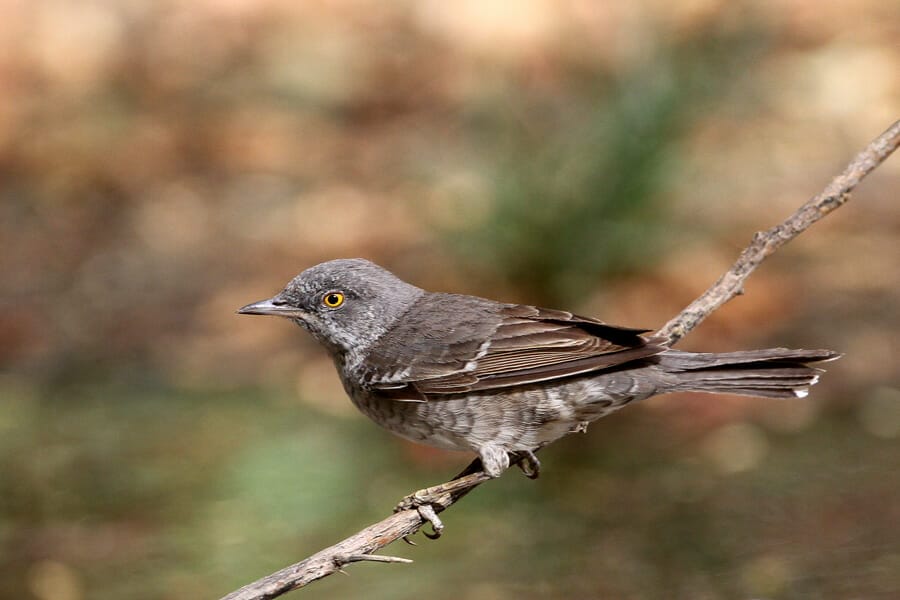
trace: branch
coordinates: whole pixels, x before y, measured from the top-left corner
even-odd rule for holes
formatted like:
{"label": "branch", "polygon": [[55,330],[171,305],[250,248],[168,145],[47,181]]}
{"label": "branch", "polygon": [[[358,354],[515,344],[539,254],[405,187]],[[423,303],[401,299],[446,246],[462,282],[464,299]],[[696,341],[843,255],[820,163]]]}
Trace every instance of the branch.
{"label": "branch", "polygon": [[845,203],[850,197],[850,192],[859,184],[861,180],[883,162],[900,145],[900,121],[897,121],[859,153],[841,174],[835,177],[824,191],[808,201],[783,222],[768,230],[756,233],[751,242],[731,268],[708,289],[662,328],[656,335],[667,337],[669,346],[675,344],[713,312],[737,295],[742,294],[744,281],[769,255],[804,231],[811,225]]}
{"label": "branch", "polygon": [[406,510],[394,514],[387,518],[330,547],[323,550],[298,563],[285,568],[244,587],[226,596],[221,600],[247,600],[268,599],[276,597],[340,570],[344,565],[361,560],[375,560],[387,562],[412,562],[411,560],[370,554],[395,540],[414,534],[424,524],[416,510]]}
{"label": "branch", "polygon": [[[436,532],[428,537],[439,536],[441,525],[435,514],[445,510],[473,489],[490,478],[482,472],[480,462],[476,459],[464,472],[449,482],[411,494],[401,505],[403,509],[344,540],[309,557],[227,595],[221,600],[262,600],[274,598],[338,571],[349,563],[363,561],[392,562],[412,562],[407,559],[372,554],[393,542],[418,532],[426,523],[431,522]],[[676,343],[714,311],[741,292],[745,281],[764,259],[805,230],[811,225],[846,202],[852,190],[900,145],[900,121],[897,121],[856,156],[843,173],[835,177],[824,191],[807,202],[782,223],[766,231],[757,233],[732,267],[704,293],[664,326],[656,335],[666,337],[671,345]],[[434,513],[413,507],[412,500],[427,498]]]}
{"label": "branch", "polygon": [[[273,598],[339,571],[347,564],[363,560],[382,562],[412,562],[412,560],[371,554],[396,540],[402,539],[414,545],[408,538],[430,522],[435,530],[434,534],[424,534],[433,539],[439,537],[441,525],[435,514],[443,511],[480,484],[492,479],[481,470],[480,459],[475,459],[468,467],[451,481],[418,491],[405,498],[399,506],[409,506],[330,547],[326,548],[302,561],[282,569],[225,596],[220,600],[264,600]],[[427,499],[429,504],[419,509],[411,506]],[[520,463],[523,457],[511,457],[511,465]],[[435,513],[428,514],[425,507],[430,507]]]}

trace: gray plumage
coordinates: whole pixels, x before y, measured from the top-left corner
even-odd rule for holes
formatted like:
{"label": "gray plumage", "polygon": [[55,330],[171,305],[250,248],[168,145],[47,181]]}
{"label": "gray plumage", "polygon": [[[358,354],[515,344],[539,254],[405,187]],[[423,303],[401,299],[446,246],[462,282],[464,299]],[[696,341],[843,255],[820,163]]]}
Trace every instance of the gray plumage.
{"label": "gray plumage", "polygon": [[376,423],[405,438],[443,448],[475,451],[489,474],[497,477],[509,464],[509,452],[531,452],[635,400],[673,391],[696,391],[782,398],[805,396],[822,371],[806,364],[830,360],[840,355],[830,350],[795,350],[780,348],[727,353],[692,353],[668,349],[663,340],[645,336],[647,330],[620,327],[564,311],[502,303],[473,296],[427,292],[405,282],[383,268],[363,259],[341,259],[318,264],[297,276],[275,297],[243,307],[239,313],[285,316],[308,330],[331,353],[344,386],[353,403]]}

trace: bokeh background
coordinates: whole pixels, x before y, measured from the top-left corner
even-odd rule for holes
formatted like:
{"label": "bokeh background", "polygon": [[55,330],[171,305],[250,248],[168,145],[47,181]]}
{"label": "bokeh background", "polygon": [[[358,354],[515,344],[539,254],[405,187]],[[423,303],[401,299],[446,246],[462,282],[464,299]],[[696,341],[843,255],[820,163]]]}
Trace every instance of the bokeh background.
{"label": "bokeh background", "polygon": [[[659,327],[722,273],[755,231],[776,223],[826,184],[858,150],[900,115],[900,4],[878,0],[791,0],[780,2],[620,0],[307,1],[275,0],[6,0],[0,11],[0,597],[45,600],[214,598],[313,552],[385,515],[401,495],[454,474],[470,457],[415,446],[393,438],[354,412],[323,352],[301,331],[280,320],[236,316],[236,307],[270,296],[304,267],[335,257],[367,256],[423,287],[567,308],[630,326]],[[861,185],[851,202],[768,260],[739,297],[682,342],[685,349],[728,350],[775,345],[834,348],[846,352],[808,399],[793,402],[689,395],[654,398],[545,449],[543,477],[534,483],[514,472],[480,489],[447,514],[444,539],[388,551],[416,559],[413,566],[358,565],[303,592],[326,598],[884,598],[900,598],[900,244],[900,159],[893,157]]]}

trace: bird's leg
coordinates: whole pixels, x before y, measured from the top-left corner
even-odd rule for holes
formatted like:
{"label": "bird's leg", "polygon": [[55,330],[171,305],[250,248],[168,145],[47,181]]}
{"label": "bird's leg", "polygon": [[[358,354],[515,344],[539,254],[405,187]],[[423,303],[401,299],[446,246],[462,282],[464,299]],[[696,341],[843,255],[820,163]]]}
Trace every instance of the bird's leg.
{"label": "bird's leg", "polygon": [[516,451],[511,453],[511,462],[515,463],[529,479],[537,479],[540,474],[541,463],[533,451],[528,450]]}
{"label": "bird's leg", "polygon": [[[533,479],[538,477],[540,470],[540,463],[533,451],[518,451],[510,453],[492,447],[486,448],[482,447],[479,458],[474,460],[454,478],[447,482],[419,490],[403,498],[394,508],[394,512],[413,509],[417,510],[422,519],[432,524],[433,534],[425,533],[426,537],[433,539],[440,537],[443,527],[441,520],[437,516],[437,512],[446,508],[457,498],[479,484],[499,476],[510,464],[518,464],[525,474]],[[489,463],[493,468],[482,466]],[[407,542],[412,543],[408,538],[404,538]],[[492,470],[497,475],[491,475]]]}
{"label": "bird's leg", "polygon": [[418,507],[417,510],[421,518],[426,521],[432,524],[432,533],[428,533],[427,531],[423,531],[423,534],[430,539],[434,540],[439,538],[442,534],[444,526],[437,514],[434,508],[431,504],[427,504]]}
{"label": "bird's leg", "polygon": [[[451,481],[417,491],[403,498],[394,508],[394,512],[415,509],[423,520],[432,524],[433,533],[422,532],[431,539],[437,539],[441,534],[444,526],[436,513],[448,507],[456,497],[463,495],[470,489],[492,478],[479,470],[472,473],[462,474]],[[403,537],[406,542],[412,543],[407,537]]]}
{"label": "bird's leg", "polygon": [[[421,489],[403,498],[394,508],[394,512],[416,508],[426,505],[436,505],[442,509],[449,505],[449,501],[452,496],[468,490],[488,480],[499,476],[510,464],[517,464],[529,478],[536,479],[540,472],[540,462],[534,451],[516,451],[508,453],[504,451],[486,452],[483,447],[479,458],[475,459],[462,471],[458,475],[448,482]],[[493,469],[483,466],[486,462],[493,465]],[[497,472],[495,476],[491,471]]]}
{"label": "bird's leg", "polygon": [[451,481],[417,491],[403,498],[394,508],[394,512],[412,509],[417,509],[421,517],[432,524],[433,534],[426,533],[427,538],[436,539],[440,536],[443,525],[435,513],[446,508],[457,497],[465,494],[472,488],[485,481],[499,476],[509,466],[510,456],[507,452],[493,446],[487,446],[480,449],[479,458],[473,461]]}

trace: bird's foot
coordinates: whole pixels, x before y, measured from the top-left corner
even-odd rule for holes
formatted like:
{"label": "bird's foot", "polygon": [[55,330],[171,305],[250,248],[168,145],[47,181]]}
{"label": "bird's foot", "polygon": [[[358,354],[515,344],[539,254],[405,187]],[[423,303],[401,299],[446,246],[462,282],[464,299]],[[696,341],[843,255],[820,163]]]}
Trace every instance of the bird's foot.
{"label": "bird's foot", "polygon": [[511,462],[515,462],[527,477],[531,479],[536,479],[540,476],[541,463],[533,451],[528,450],[516,451],[511,453],[512,457]]}
{"label": "bird's foot", "polygon": [[430,539],[434,540],[439,538],[442,534],[444,527],[432,504],[427,504],[418,507],[417,510],[421,518],[431,524],[432,528],[432,533],[423,530],[423,534]]}
{"label": "bird's foot", "polygon": [[[432,525],[432,533],[423,530],[424,535],[431,539],[436,539],[441,536],[444,525],[437,515],[438,512],[448,507],[456,497],[463,494],[473,487],[491,478],[481,471],[465,475],[451,481],[417,491],[403,498],[394,508],[394,513],[406,510],[417,510],[421,518]],[[406,536],[405,541],[412,543]]]}
{"label": "bird's foot", "polygon": [[569,433],[586,433],[588,429],[589,421],[582,421],[573,426]]}
{"label": "bird's foot", "polygon": [[491,478],[482,472],[475,472],[441,484],[419,490],[403,498],[394,508],[394,512],[418,508],[427,505],[438,507],[442,510],[450,505],[455,496]]}

